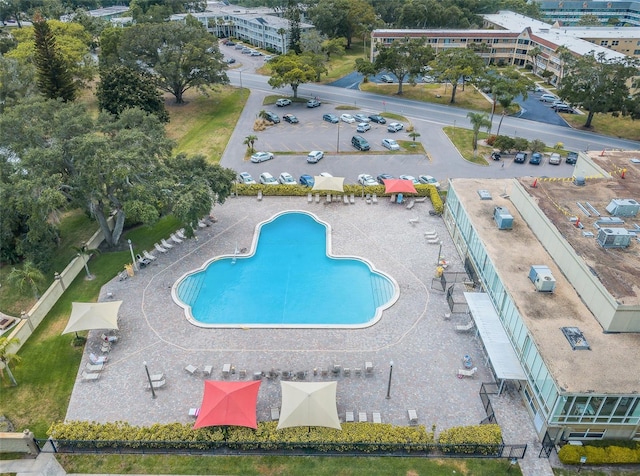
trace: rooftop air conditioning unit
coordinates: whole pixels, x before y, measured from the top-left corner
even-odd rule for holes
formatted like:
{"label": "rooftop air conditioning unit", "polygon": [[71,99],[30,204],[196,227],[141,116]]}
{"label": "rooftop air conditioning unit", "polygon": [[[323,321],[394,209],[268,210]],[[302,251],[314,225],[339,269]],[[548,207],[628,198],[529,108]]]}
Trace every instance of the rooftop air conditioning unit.
{"label": "rooftop air conditioning unit", "polygon": [[494,219],[498,225],[498,229],[505,230],[512,229],[513,221],[513,216],[509,212],[509,210],[505,207],[494,207]]}
{"label": "rooftop air conditioning unit", "polygon": [[542,292],[553,292],[555,288],[556,281],[552,274],[550,270],[547,266],[538,265],[534,265],[530,267],[529,278],[534,285],[537,291]]}
{"label": "rooftop air conditioning unit", "polygon": [[640,204],[636,200],[630,199],[613,199],[606,207],[607,212],[614,216],[618,216],[635,217],[640,209]]}
{"label": "rooftop air conditioning unit", "polygon": [[623,228],[602,228],[598,231],[597,242],[604,248],[625,248],[629,246],[631,239],[633,235]]}

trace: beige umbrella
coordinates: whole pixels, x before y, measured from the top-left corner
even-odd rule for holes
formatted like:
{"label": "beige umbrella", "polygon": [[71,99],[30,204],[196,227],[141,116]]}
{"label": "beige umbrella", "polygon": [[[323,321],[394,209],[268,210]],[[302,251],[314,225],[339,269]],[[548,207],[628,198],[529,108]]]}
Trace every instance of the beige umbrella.
{"label": "beige umbrella", "polygon": [[337,382],[301,382],[281,381],[282,398],[281,411],[277,429],[302,426],[318,426],[341,429],[337,411],[336,396]]}
{"label": "beige umbrella", "polygon": [[72,302],[72,312],[67,325],[62,334],[84,330],[103,329],[118,329],[118,311],[123,301],[112,301],[114,302],[92,303],[84,303]]}
{"label": "beige umbrella", "polygon": [[314,179],[314,185],[312,190],[317,191],[331,191],[344,192],[344,177],[337,177],[315,176]]}

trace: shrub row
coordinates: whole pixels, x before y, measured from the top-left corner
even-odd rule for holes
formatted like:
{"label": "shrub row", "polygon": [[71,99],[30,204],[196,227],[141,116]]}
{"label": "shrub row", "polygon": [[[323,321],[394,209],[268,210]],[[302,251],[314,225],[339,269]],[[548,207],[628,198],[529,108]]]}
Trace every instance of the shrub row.
{"label": "shrub row", "polygon": [[[501,428],[496,424],[488,424],[482,425],[459,427],[455,427],[442,431],[439,436],[439,442],[442,446],[442,451],[448,453],[478,453],[478,449],[484,454],[494,454],[499,451],[502,440]],[[481,448],[475,448],[471,445],[481,445]]]}
{"label": "shrub row", "polygon": [[[262,191],[263,196],[306,196],[309,192],[314,193],[309,188],[296,185],[264,185],[260,184],[252,185],[236,184],[236,194],[246,196],[254,196],[258,194],[258,191]],[[441,214],[445,208],[437,189],[432,185],[421,184],[415,186],[418,197],[429,197],[432,203],[435,212]],[[385,193],[385,187],[381,185],[366,187],[365,192],[371,194],[376,194],[380,197],[388,197],[392,194]],[[343,194],[360,196],[362,193],[362,186],[353,184],[345,184]],[[324,196],[329,192],[322,192],[321,195]]]}
{"label": "shrub row", "polygon": [[630,447],[629,445],[621,446],[612,445],[605,447],[599,447],[587,445],[583,446],[570,445],[568,444],[562,447],[558,453],[559,459],[565,464],[580,464],[580,457],[587,457],[587,463],[591,465],[604,464],[636,464],[640,463],[640,442]]}

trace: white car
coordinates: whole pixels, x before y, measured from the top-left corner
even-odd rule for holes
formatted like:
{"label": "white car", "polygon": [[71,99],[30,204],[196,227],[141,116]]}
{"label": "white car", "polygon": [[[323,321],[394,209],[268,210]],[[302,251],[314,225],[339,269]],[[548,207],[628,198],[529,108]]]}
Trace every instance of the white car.
{"label": "white car", "polygon": [[274,156],[272,153],[268,152],[260,151],[262,152],[257,152],[252,155],[250,159],[252,163],[260,163],[274,158]]}
{"label": "white car", "polygon": [[434,186],[438,189],[440,188],[440,184],[433,176],[427,175],[420,175],[418,178],[421,184],[429,184]]}
{"label": "white car", "polygon": [[545,102],[550,102],[552,103],[558,100],[559,99],[555,96],[551,94],[542,94],[539,99],[540,101]]}
{"label": "white car", "polygon": [[396,140],[386,138],[382,140],[382,145],[386,148],[390,150],[400,150],[400,147]]}
{"label": "white car", "polygon": [[396,132],[404,129],[404,125],[401,123],[393,122],[389,124],[388,123],[387,130],[390,132]]}
{"label": "white car", "polygon": [[297,183],[295,179],[288,173],[286,172],[282,172],[284,173],[281,173],[278,179],[278,183],[285,185],[296,185]]}
{"label": "white car", "polygon": [[278,183],[276,179],[270,174],[270,173],[266,172],[260,175],[260,183],[266,185],[277,185]]}
{"label": "white car", "polygon": [[276,101],[276,106],[280,107],[284,107],[290,105],[292,101],[286,98],[281,98]]}
{"label": "white car", "polygon": [[363,133],[371,129],[371,127],[369,123],[367,122],[362,122],[357,125],[357,127],[356,131],[362,133]]}
{"label": "white car", "polygon": [[399,179],[412,181],[411,182],[415,185],[417,185],[421,183],[420,181],[413,176],[409,175],[401,175],[400,174]]}
{"label": "white car", "polygon": [[362,174],[358,175],[358,181],[361,185],[366,186],[374,186],[378,185],[377,181],[370,175],[366,174]]}
{"label": "white car", "polygon": [[342,114],[340,117],[340,119],[344,122],[349,123],[353,123],[355,122],[355,118],[350,114]]}
{"label": "white car", "polygon": [[324,152],[322,151],[312,151],[308,154],[307,158],[307,162],[310,163],[318,163],[324,156]]}
{"label": "white car", "polygon": [[242,184],[249,185],[257,184],[256,183],[256,182],[249,173],[245,172],[243,172],[238,175],[238,177],[237,181]]}
{"label": "white car", "polygon": [[559,153],[552,153],[549,159],[548,163],[554,165],[558,165],[562,162],[561,157]]}

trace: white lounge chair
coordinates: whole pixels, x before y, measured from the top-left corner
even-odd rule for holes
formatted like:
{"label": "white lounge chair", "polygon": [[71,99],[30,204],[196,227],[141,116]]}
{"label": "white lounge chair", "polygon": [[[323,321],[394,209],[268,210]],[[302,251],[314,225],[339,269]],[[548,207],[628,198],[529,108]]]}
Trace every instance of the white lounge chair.
{"label": "white lounge chair", "polygon": [[331,194],[327,194],[326,197],[326,203],[331,203],[332,199],[332,198]]}
{"label": "white lounge chair", "polygon": [[372,203],[371,200],[371,196],[370,194],[366,194],[365,199],[365,200],[367,204],[371,204]]}
{"label": "white lounge chair", "polygon": [[345,422],[354,422],[355,420],[354,416],[354,412],[346,412],[345,415]]}
{"label": "white lounge chair", "polygon": [[161,245],[166,248],[169,249],[173,248],[175,246],[170,243],[166,241],[167,240],[163,238],[161,241]]}
{"label": "white lounge chair", "polygon": [[381,418],[381,414],[378,412],[373,412],[372,415],[373,423],[380,424],[382,423]]}
{"label": "white lounge chair", "polygon": [[166,382],[163,378],[162,380],[154,381],[151,382],[151,384],[147,383],[146,386],[147,390],[150,390],[152,385],[154,390],[157,389],[161,388],[165,386]]}
{"label": "white lounge chair", "polygon": [[185,229],[183,228],[176,232],[176,235],[180,238],[184,240],[187,238],[185,234],[184,233]]}
{"label": "white lounge chair", "polygon": [[201,228],[206,228],[208,225],[202,220],[198,220],[198,227]]}
{"label": "white lounge chair", "polygon": [[143,252],[143,256],[147,259],[151,261],[153,261],[157,259],[158,258],[145,250]]}
{"label": "white lounge chair", "polygon": [[396,199],[396,194],[391,194],[390,198],[390,202],[393,203],[395,203]]}
{"label": "white lounge chair", "polygon": [[190,408],[189,411],[188,415],[191,417],[196,417],[199,415],[200,409],[201,408]]}
{"label": "white lounge chair", "polygon": [[409,410],[408,411],[408,416],[409,422],[412,426],[413,425],[417,424],[418,420],[418,418],[416,410],[411,409]]}
{"label": "white lounge chair", "polygon": [[103,356],[97,357],[94,353],[90,353],[89,355],[89,359],[92,364],[103,364],[108,360],[108,356]]}
{"label": "white lounge chair", "polygon": [[203,368],[203,375],[208,376],[210,376],[213,369],[213,366],[211,365],[205,365]]}
{"label": "white lounge chair", "polygon": [[355,204],[355,197],[353,193],[351,193],[349,198],[350,204]]}
{"label": "white lounge chair", "polygon": [[349,197],[345,194],[343,197],[344,204],[349,204]]}
{"label": "white lounge chair", "polygon": [[419,221],[419,219],[417,218],[412,218],[408,220],[411,225],[416,225]]}
{"label": "white lounge chair", "polygon": [[198,370],[198,368],[190,364],[183,369],[186,371],[191,375],[194,375]]}
{"label": "white lounge chair", "polygon": [[156,250],[157,251],[164,254],[165,252],[166,254],[168,250],[165,248],[161,246],[157,243],[154,243],[154,247]]}
{"label": "white lounge chair", "polygon": [[170,238],[174,243],[179,244],[183,242],[184,241],[180,238],[174,233],[173,232],[170,236]]}
{"label": "white lounge chair", "polygon": [[456,325],[455,330],[461,332],[466,332],[471,330],[474,326],[474,322],[472,320],[467,323],[462,325]]}
{"label": "white lounge chair", "polygon": [[108,335],[104,333],[101,335],[101,339],[106,342],[112,344],[110,343],[114,343],[118,341],[118,337],[114,335]]}
{"label": "white lounge chair", "polygon": [[373,204],[377,204],[378,202],[377,194],[373,194],[372,197],[372,202]]}
{"label": "white lounge chair", "polygon": [[307,199],[308,203],[312,203],[313,199],[313,197],[311,193],[308,193]]}
{"label": "white lounge chair", "polygon": [[82,380],[85,381],[94,381],[99,379],[100,375],[99,373],[88,373],[84,371],[83,371],[81,375]]}
{"label": "white lounge chair", "polygon": [[440,241],[438,237],[434,237],[436,238],[427,239],[427,243],[432,244],[436,244],[440,243]]}
{"label": "white lounge chair", "polygon": [[368,420],[367,413],[365,412],[359,412],[358,415],[358,422],[362,423],[363,422],[367,422]]}
{"label": "white lounge chair", "polygon": [[262,189],[258,191],[257,200],[260,201],[261,201],[263,197]]}
{"label": "white lounge chair", "polygon": [[104,365],[103,363],[97,364],[95,364],[87,363],[85,367],[86,371],[89,372],[99,372],[103,369]]}
{"label": "white lounge chair", "polygon": [[473,377],[477,371],[477,367],[474,367],[470,369],[458,369],[457,377],[461,379],[464,377]]}
{"label": "white lounge chair", "polygon": [[406,207],[406,208],[410,210],[411,209],[414,207],[415,203],[415,199],[411,199],[413,200],[410,200]]}
{"label": "white lounge chair", "polygon": [[320,195],[321,194],[317,193],[315,195],[315,203],[319,203],[320,201]]}
{"label": "white lounge chair", "polygon": [[280,416],[280,411],[277,407],[273,407],[270,409],[271,413],[271,419],[275,421],[279,420]]}

